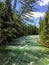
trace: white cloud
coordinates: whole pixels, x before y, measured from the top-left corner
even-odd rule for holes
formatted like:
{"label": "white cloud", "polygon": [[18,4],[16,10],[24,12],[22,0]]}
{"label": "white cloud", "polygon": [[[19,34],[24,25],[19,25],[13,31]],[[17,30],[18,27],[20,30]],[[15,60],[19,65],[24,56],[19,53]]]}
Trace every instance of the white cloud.
{"label": "white cloud", "polygon": [[43,6],[48,4],[49,0],[41,0],[41,3],[40,1],[36,2],[39,3],[40,6]]}
{"label": "white cloud", "polygon": [[32,18],[37,18],[44,17],[45,13],[35,12],[31,12],[29,13],[25,13],[27,14],[23,17],[25,18],[34,19]]}
{"label": "white cloud", "polygon": [[[31,13],[26,13],[24,17],[22,18],[27,18],[31,19],[36,18],[44,17],[45,13],[46,12],[29,12]],[[38,1],[39,5],[42,6],[47,5],[49,1],[49,0],[40,0],[42,1]]]}
{"label": "white cloud", "polygon": [[46,13],[36,12],[29,12],[34,14],[30,16],[32,16],[36,18],[43,17],[44,17],[44,14]]}
{"label": "white cloud", "polygon": [[[37,18],[44,17],[45,13],[37,12],[29,12],[31,13],[26,13],[24,17],[23,15],[22,18],[26,19],[27,18],[35,20],[34,21],[34,23],[30,23],[28,24],[37,25],[35,26],[39,27],[39,19]],[[36,19],[37,19],[37,20],[36,21]],[[35,24],[35,22],[36,22],[36,23]]]}

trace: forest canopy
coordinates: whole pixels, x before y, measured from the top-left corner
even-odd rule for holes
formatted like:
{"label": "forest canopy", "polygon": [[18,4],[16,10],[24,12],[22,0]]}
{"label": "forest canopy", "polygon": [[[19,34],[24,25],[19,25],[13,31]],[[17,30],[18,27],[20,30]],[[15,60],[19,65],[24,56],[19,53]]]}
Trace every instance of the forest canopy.
{"label": "forest canopy", "polygon": [[48,47],[49,47],[49,8],[48,6],[48,11],[47,11],[43,20],[40,20],[40,37],[42,44],[43,44]]}
{"label": "forest canopy", "polygon": [[[12,40],[21,36],[32,35],[36,34],[34,35],[38,34],[38,28],[36,26],[32,25],[28,25],[28,24],[24,22],[24,19],[23,21],[20,15],[16,13],[15,9],[16,7],[16,3],[17,1],[15,0],[13,8],[12,9],[11,1],[13,0],[6,0],[1,2],[0,3],[0,44],[7,44],[12,41]],[[22,10],[21,15],[23,11],[24,14],[23,10],[27,7],[25,6],[27,6],[31,3],[35,1],[33,0],[34,1],[31,0],[29,3],[27,0],[27,2],[24,0],[24,2],[25,4],[23,5],[24,9],[22,7]],[[28,8],[26,12],[31,10],[29,9]],[[20,1],[18,1],[21,2],[22,4],[23,0],[22,2]],[[27,3],[28,4],[26,4],[26,3]]]}

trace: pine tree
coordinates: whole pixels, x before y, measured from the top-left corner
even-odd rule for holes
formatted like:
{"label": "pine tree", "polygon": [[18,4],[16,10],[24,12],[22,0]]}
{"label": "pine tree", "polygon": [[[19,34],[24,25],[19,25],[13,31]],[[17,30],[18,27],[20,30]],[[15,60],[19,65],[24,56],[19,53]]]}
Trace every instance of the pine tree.
{"label": "pine tree", "polygon": [[44,20],[43,19],[40,23],[40,36],[41,40],[43,43],[45,45],[49,47],[49,8],[45,15]]}

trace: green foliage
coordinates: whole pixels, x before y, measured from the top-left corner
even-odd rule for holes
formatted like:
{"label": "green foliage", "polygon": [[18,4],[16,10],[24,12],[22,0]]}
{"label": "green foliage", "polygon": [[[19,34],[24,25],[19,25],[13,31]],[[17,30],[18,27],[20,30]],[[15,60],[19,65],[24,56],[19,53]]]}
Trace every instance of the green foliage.
{"label": "green foliage", "polygon": [[[21,22],[21,21],[18,15],[17,14],[15,18],[14,16],[16,15],[13,13],[12,12],[11,4],[9,3],[11,3],[10,0],[6,1],[8,0],[6,0],[5,3],[1,2],[0,5],[1,8],[0,13],[0,43],[5,44],[11,41],[12,39],[17,37],[18,32],[16,28],[18,24],[14,24],[17,22],[17,23],[20,22]],[[4,8],[4,6],[5,6],[5,7]]]}
{"label": "green foliage", "polygon": [[[32,4],[35,3],[36,0],[14,0],[14,4],[13,8],[16,12],[17,11],[17,12],[20,16],[26,13],[30,13],[29,12],[34,10],[35,9]],[[21,4],[23,6],[21,6],[19,11],[18,11],[16,10],[17,2]]]}
{"label": "green foliage", "polygon": [[43,18],[45,19],[41,21],[40,24],[40,36],[41,40],[44,44],[45,45],[49,47],[49,12],[47,10],[45,17]]}
{"label": "green foliage", "polygon": [[12,40],[21,36],[30,35],[34,34],[38,34],[38,28],[32,25],[28,25],[22,21],[21,17],[14,12],[13,11],[11,4],[11,0],[5,0],[5,2],[0,2],[0,44],[7,44],[12,41]]}

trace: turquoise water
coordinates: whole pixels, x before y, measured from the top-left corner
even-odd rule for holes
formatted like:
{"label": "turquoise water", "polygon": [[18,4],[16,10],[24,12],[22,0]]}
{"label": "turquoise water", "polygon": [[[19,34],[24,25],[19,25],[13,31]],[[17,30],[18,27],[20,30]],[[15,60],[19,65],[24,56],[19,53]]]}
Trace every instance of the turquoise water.
{"label": "turquoise water", "polygon": [[[10,43],[13,44],[13,46],[11,45],[4,48],[0,47],[0,65],[49,65],[49,49],[45,47],[42,46],[40,43],[38,43],[38,40],[39,40],[39,36],[37,35],[37,36],[35,35],[34,36],[25,36],[18,39],[16,39],[13,42]],[[16,44],[18,44],[16,45]],[[14,44],[13,43],[14,43]]]}

